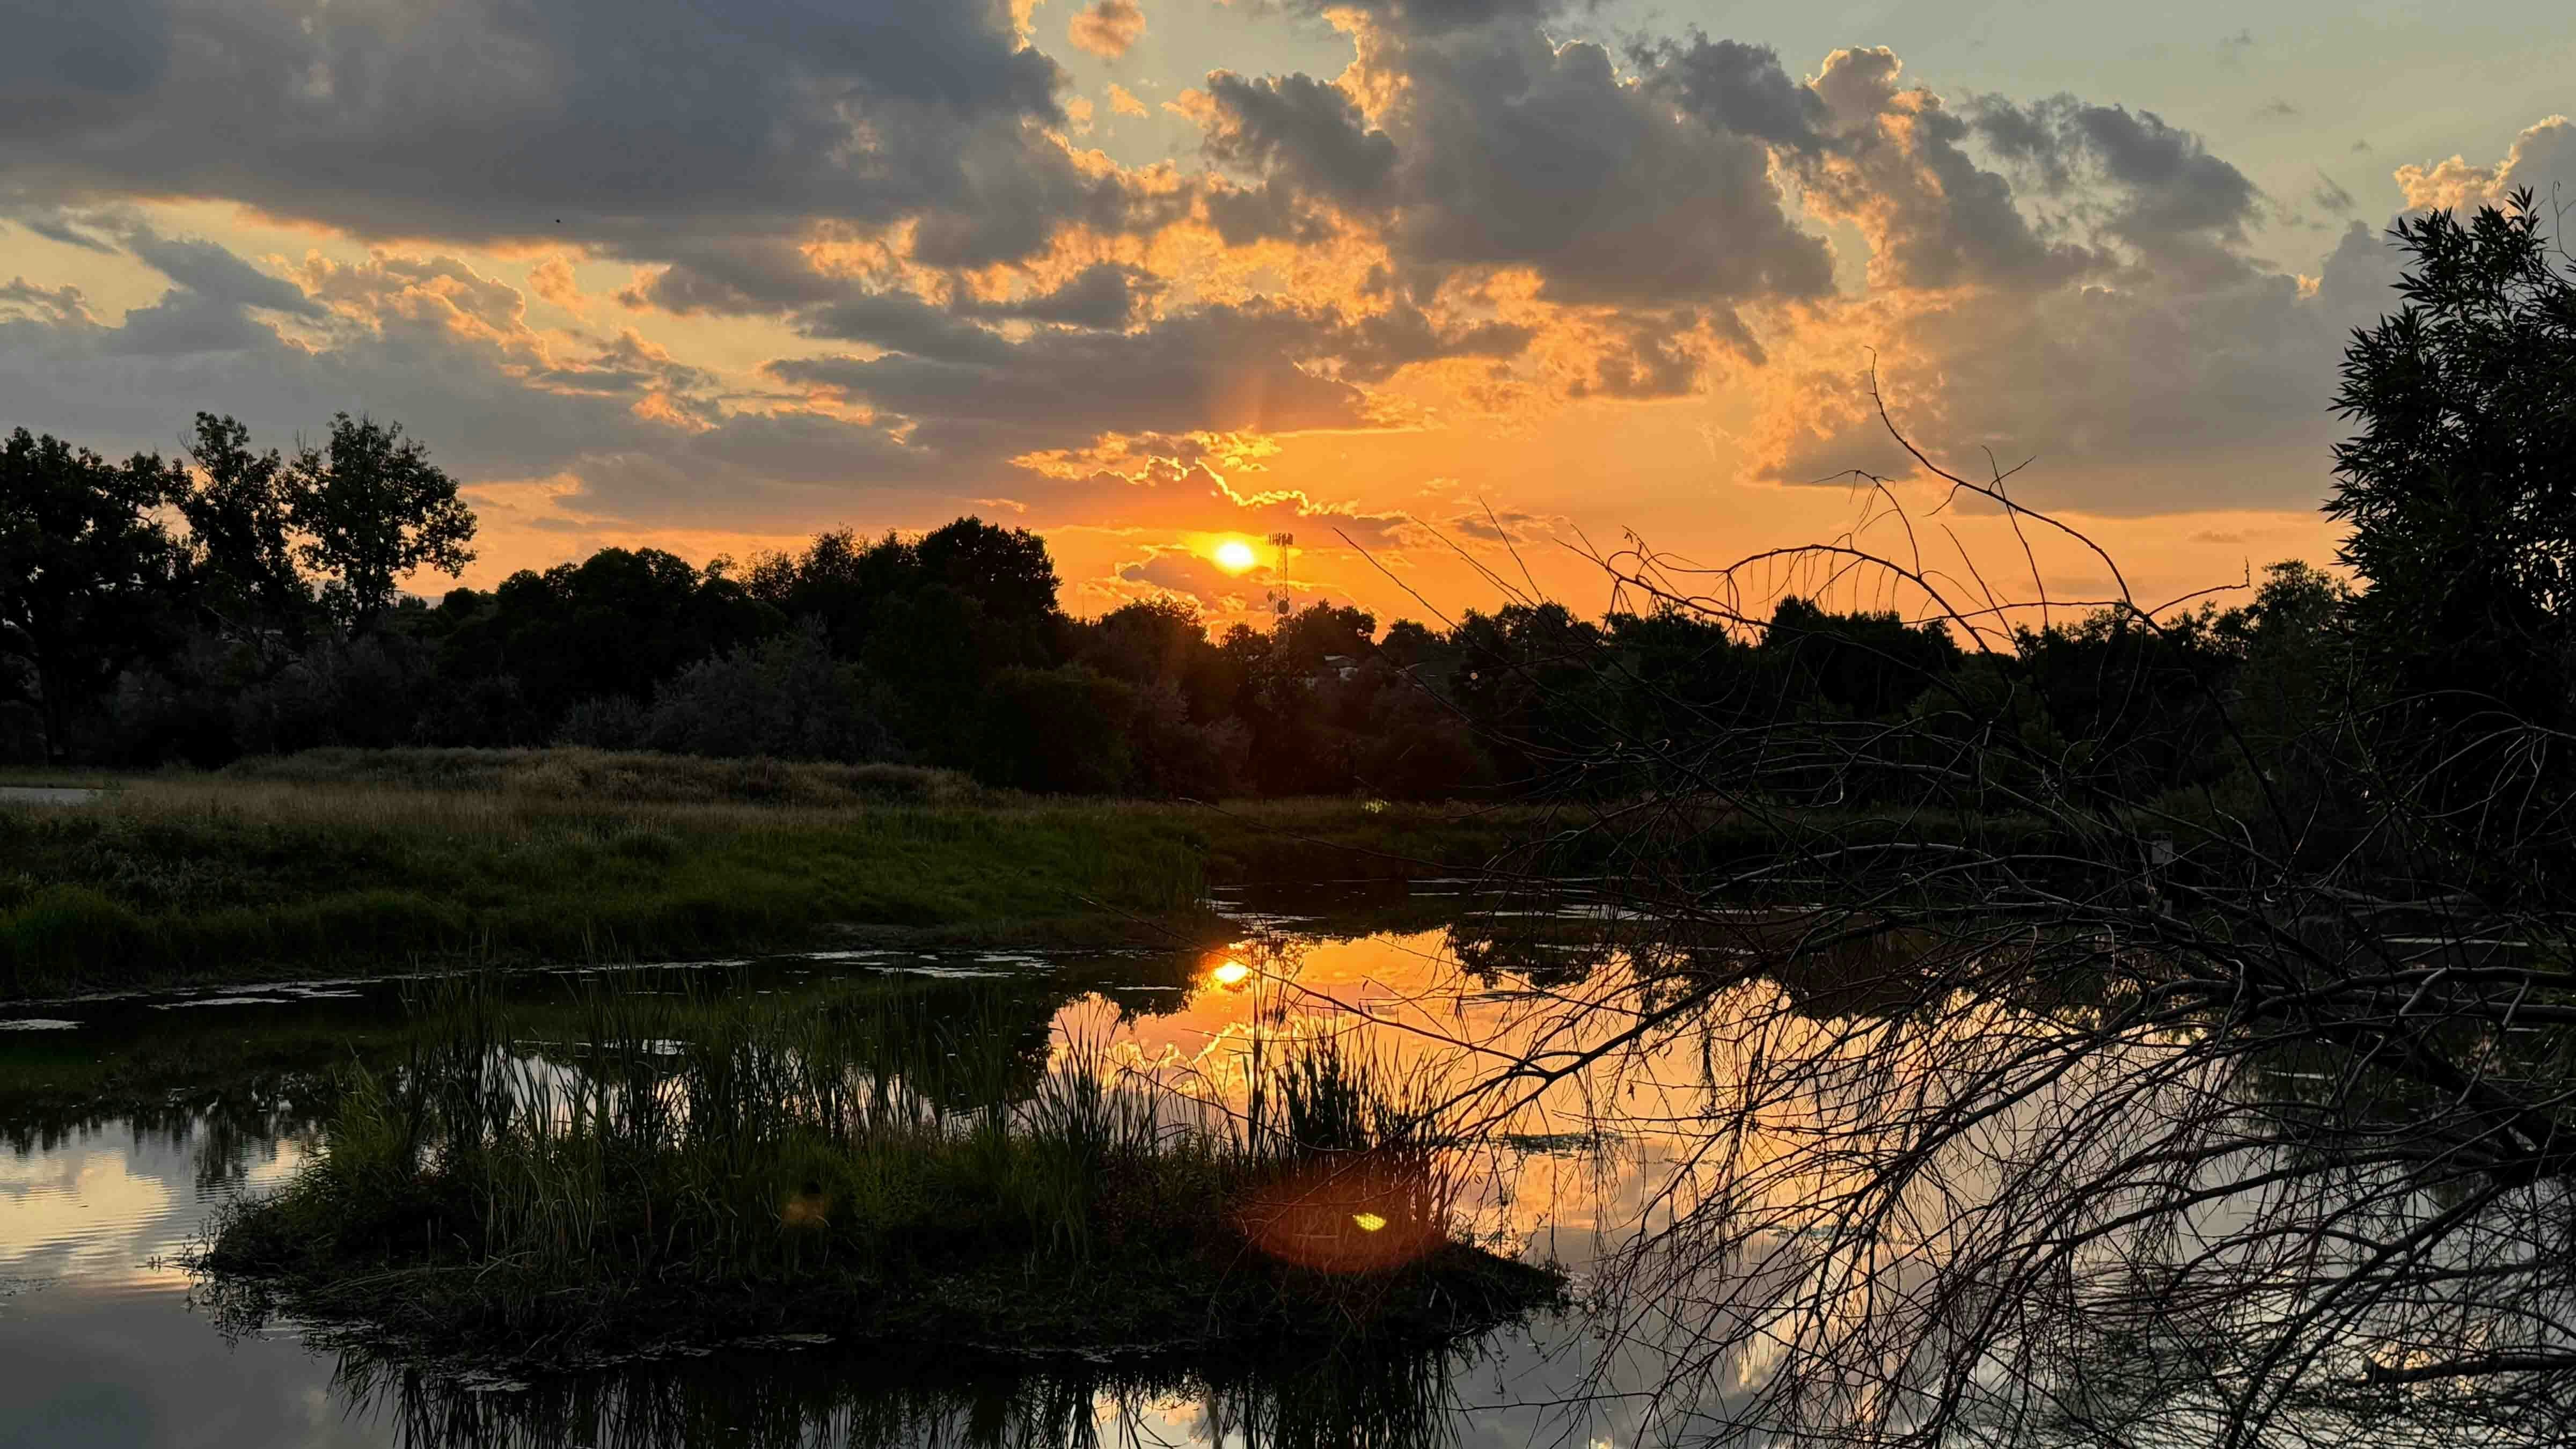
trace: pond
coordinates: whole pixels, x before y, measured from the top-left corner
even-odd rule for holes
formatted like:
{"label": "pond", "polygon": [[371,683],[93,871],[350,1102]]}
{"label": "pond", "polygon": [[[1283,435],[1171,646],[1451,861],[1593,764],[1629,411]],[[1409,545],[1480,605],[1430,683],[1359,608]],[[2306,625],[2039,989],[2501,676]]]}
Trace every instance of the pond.
{"label": "pond", "polygon": [[[1012,1037],[1020,1084],[1073,1063],[1203,1113],[1233,1111],[1282,1040],[1346,1040],[1438,1114],[1462,1154],[1453,1214],[1483,1247],[1567,1272],[1571,1303],[1442,1352],[1215,1365],[1106,1352],[1074,1360],[800,1336],[710,1344],[566,1375],[403,1359],[243,1306],[182,1262],[224,1205],[276,1189],[318,1150],[342,1068],[386,1054],[428,985],[418,979],[311,982],[0,1005],[0,1446],[124,1446],[883,1445],[1571,1444],[1631,1449],[1766,1416],[1785,1379],[1798,1407],[1902,1431],[1926,1352],[1966,1309],[1998,1312],[1927,1269],[1986,1251],[2026,1189],[2031,1211],[2055,1211],[2045,1173],[1999,1191],[1996,1164],[2128,1155],[2176,1104],[2303,1104],[2321,1076],[2304,1057],[2239,1065],[2221,1091],[2164,1035],[2093,1041],[2098,1006],[2078,996],[2025,1004],[2011,987],[1969,1010],[1922,1011],[1919,945],[1800,952],[1795,968],[1738,969],[1777,923],[1747,915],[1734,943],[1673,947],[1657,925],[1563,885],[1504,901],[1436,883],[1263,891],[1225,901],[1239,938],[1217,949],[1105,952],[856,949],[752,960],[528,971],[504,979],[517,1063],[564,1072],[563,1007],[602,996],[803,1004],[901,988],[926,1011]],[[2191,1377],[2226,1344],[2175,1339],[2020,1369],[2104,1443],[2207,1443]],[[1903,1164],[1913,1185],[1882,1192],[1866,1149],[1887,1122],[1939,1108],[1947,1076],[2068,1039],[2086,1043],[2080,1066],[2017,1082],[1941,1155]],[[2199,1187],[2175,1176],[2182,1238],[2216,1243],[2305,1201]],[[2027,1279],[2032,1304],[2096,1271],[2123,1305],[2135,1236],[2122,1228]],[[2334,1181],[2374,1210],[2415,1222],[2435,1204],[2396,1169],[2366,1164]],[[1959,1443],[2057,1444],[2057,1424],[1954,1424]],[[1783,1374],[1784,1353],[1830,1340],[1841,1379]],[[2564,1221],[2565,1197],[2544,1184],[2504,1226]],[[2259,1294],[2237,1304],[2230,1333],[2257,1334],[2280,1316]],[[2204,1169],[2267,1180],[2222,1139]],[[2306,1410],[2301,1431],[2331,1441],[2354,1425]],[[2425,1318],[2408,1332],[2455,1335],[2477,1319]],[[2005,1352],[2077,1341],[2035,1335],[1994,1339]],[[2495,1422],[2475,1442],[2530,1442]],[[2124,1395],[2183,1407],[2136,1414]]]}
{"label": "pond", "polygon": [[[1550,1440],[1574,1425],[1587,1443],[1630,1443],[1629,1413],[1594,1380],[1602,1358],[1579,1313],[1553,1313],[1423,1363],[1196,1372],[1145,1364],[963,1364],[871,1346],[775,1341],[525,1383],[458,1368],[381,1362],[287,1322],[240,1323],[181,1262],[223,1203],[275,1189],[316,1149],[333,1067],[396,1028],[410,982],[347,980],[70,999],[0,1009],[0,1446],[632,1444],[912,1442],[1008,1429],[1012,1441],[1086,1442],[1095,1432],[1176,1445],[1311,1437],[1318,1441]],[[1453,902],[1436,883],[1389,902],[1319,890],[1233,902],[1243,939],[1213,954],[859,950],[757,960],[523,974],[508,989],[531,1003],[587,991],[787,994],[856,978],[901,977],[944,991],[1002,986],[1036,1006],[1037,1041],[1105,1043],[1122,1072],[1169,1089],[1222,1098],[1254,1043],[1283,1033],[1348,1032],[1422,1082],[1462,1070],[1522,1027],[1531,986],[1522,976],[1461,965]],[[1623,1132],[1567,1082],[1501,1123],[1461,1208],[1483,1242],[1584,1275],[1605,1223],[1623,1231],[1655,1147],[1652,1131]]]}

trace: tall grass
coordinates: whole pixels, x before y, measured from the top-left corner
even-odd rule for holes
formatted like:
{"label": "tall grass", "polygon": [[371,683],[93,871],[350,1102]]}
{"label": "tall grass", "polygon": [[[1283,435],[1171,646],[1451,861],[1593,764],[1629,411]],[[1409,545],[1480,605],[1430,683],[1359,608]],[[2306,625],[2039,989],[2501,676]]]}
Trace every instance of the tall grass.
{"label": "tall grass", "polygon": [[[1032,1042],[1000,1006],[934,1012],[921,997],[865,992],[832,1003],[593,994],[560,1037],[517,1040],[488,989],[439,985],[420,1005],[428,1023],[399,1062],[353,1073],[320,1152],[286,1191],[229,1221],[209,1264],[298,1275],[322,1313],[393,1318],[406,1330],[517,1344],[630,1339],[675,1311],[708,1324],[869,1321],[932,1336],[1008,1331],[1042,1340],[1182,1332],[1221,1307],[1227,1335],[1281,1331],[1328,1299],[1333,1322],[1401,1321],[1420,1304],[1381,1282],[1454,1254],[1439,1144],[1369,1070],[1328,1041],[1286,1047],[1244,1113],[1214,1112],[1112,1071],[1103,1041]],[[345,1296],[349,1282],[404,1283],[400,1304]],[[1332,1291],[1280,1293],[1280,1274],[1340,1275]],[[1503,1285],[1526,1303],[1536,1279]]]}
{"label": "tall grass", "polygon": [[629,959],[812,944],[840,925],[1054,936],[1069,940],[1191,931],[1206,884],[1204,850],[1165,822],[1111,810],[766,806],[733,802],[620,804],[503,793],[189,778],[137,780],[102,803],[77,808],[0,809],[0,995],[314,968],[381,969],[434,960]]}

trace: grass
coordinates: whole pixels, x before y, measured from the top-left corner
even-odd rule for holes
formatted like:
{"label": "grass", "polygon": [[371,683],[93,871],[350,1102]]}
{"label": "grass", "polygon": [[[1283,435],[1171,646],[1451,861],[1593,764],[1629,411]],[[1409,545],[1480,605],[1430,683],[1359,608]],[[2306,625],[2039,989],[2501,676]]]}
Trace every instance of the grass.
{"label": "grass", "polygon": [[169,983],[538,960],[625,961],[811,947],[863,936],[1042,945],[1193,944],[1223,933],[1202,903],[1209,887],[1255,882],[1681,871],[1774,858],[1797,845],[1790,833],[1841,846],[2011,836],[2028,822],[1803,811],[1789,827],[1726,812],[1664,812],[1642,827],[1601,806],[1299,800],[1204,804],[1035,798],[992,792],[950,773],[904,767],[703,760],[573,749],[519,750],[328,751],[241,763],[219,774],[128,777],[90,805],[0,807],[0,998]]}
{"label": "grass", "polygon": [[1210,885],[1250,879],[1417,875],[1474,867],[1529,831],[1533,814],[1432,806],[1370,808],[1358,801],[1268,802],[1238,810],[997,796],[948,773],[910,769],[702,761],[581,751],[410,750],[369,753],[337,751],[246,764],[221,774],[133,777],[88,806],[0,808],[0,997],[284,974],[535,960],[633,960],[815,946],[861,931],[1027,944],[1189,943],[1218,931],[1201,904]]}
{"label": "grass", "polygon": [[0,994],[21,995],[299,970],[378,969],[461,960],[615,960],[815,944],[838,925],[1035,931],[1071,941],[1157,927],[1183,935],[1200,926],[1204,857],[1160,821],[1116,811],[591,802],[503,793],[197,779],[144,779],[91,806],[0,809]]}
{"label": "grass", "polygon": [[1447,1342],[1554,1299],[1559,1280],[1457,1241],[1449,1227],[1448,1153],[1394,1083],[1328,1044],[1294,1048],[1267,1064],[1244,1112],[1216,1113],[1113,1080],[1096,1047],[1032,1037],[998,994],[965,1009],[915,994],[854,987],[837,999],[692,1001],[598,993],[573,1031],[531,1042],[481,992],[449,990],[399,1066],[353,1072],[314,1159],[280,1195],[234,1210],[202,1261],[219,1282],[271,1293],[297,1316],[350,1325],[407,1348],[553,1366],[751,1334],[820,1332],[916,1345],[1197,1354],[1301,1341]]}

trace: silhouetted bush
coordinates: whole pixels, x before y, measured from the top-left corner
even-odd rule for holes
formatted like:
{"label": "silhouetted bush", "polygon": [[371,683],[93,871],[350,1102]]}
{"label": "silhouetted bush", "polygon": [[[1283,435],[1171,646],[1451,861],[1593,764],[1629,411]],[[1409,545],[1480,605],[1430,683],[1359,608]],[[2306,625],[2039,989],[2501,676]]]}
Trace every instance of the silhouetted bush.
{"label": "silhouetted bush", "polygon": [[[869,704],[870,686],[863,670],[834,659],[819,621],[778,636],[754,648],[737,649],[686,667],[659,689],[642,727],[641,743],[655,750],[715,757],[767,756],[795,760],[857,761],[885,757],[888,741]],[[595,708],[590,718],[605,725],[605,709]]]}
{"label": "silhouetted bush", "polygon": [[976,774],[989,783],[1041,793],[1100,794],[1117,792],[1128,784],[1135,764],[1126,735],[1140,705],[1134,688],[1079,665],[1048,670],[1010,669],[997,676],[988,694]]}

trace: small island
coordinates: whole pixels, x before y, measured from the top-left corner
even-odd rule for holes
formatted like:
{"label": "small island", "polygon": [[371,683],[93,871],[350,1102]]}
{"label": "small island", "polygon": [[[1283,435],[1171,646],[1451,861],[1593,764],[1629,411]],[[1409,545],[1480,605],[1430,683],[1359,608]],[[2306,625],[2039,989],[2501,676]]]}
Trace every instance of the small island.
{"label": "small island", "polygon": [[1220,1106],[1127,1080],[1092,1047],[1066,1044],[1032,1074],[1010,1031],[905,1012],[865,993],[828,1003],[671,1005],[603,995],[568,1039],[514,1040],[510,1020],[469,986],[446,988],[400,1065],[354,1074],[317,1153],[281,1192],[240,1205],[216,1224],[196,1265],[230,1311],[284,1311],[345,1337],[452,1358],[542,1371],[767,1336],[820,1334],[973,1355],[1204,1361],[1312,1342],[1426,1349],[1476,1335],[1563,1300],[1563,1275],[1468,1242],[1453,1225],[1453,1154],[1382,1069],[1323,1039],[1279,1042],[1240,1101]]}

